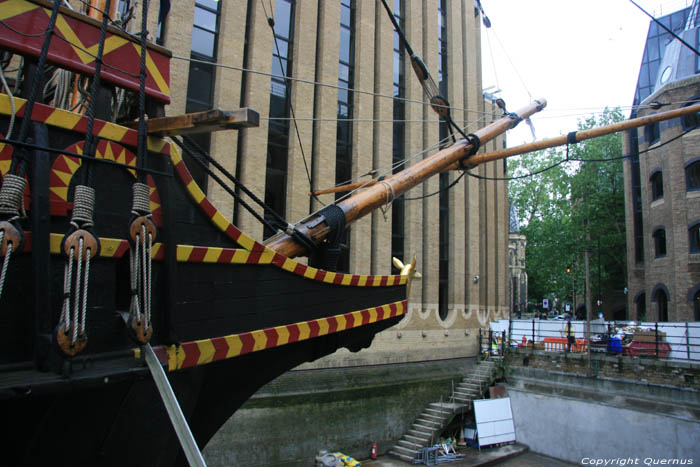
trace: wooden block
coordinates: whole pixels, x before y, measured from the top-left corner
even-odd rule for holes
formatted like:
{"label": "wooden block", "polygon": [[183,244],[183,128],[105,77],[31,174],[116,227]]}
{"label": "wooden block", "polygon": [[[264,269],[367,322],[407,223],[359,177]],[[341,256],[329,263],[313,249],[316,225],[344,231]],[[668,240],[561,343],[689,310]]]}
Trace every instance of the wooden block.
{"label": "wooden block", "polygon": [[[259,126],[259,113],[249,108],[242,108],[234,110],[226,111],[217,109],[169,117],[152,118],[147,121],[148,129],[148,134],[162,136],[170,136],[186,134],[207,133],[216,131]],[[138,130],[138,120],[125,126]]]}

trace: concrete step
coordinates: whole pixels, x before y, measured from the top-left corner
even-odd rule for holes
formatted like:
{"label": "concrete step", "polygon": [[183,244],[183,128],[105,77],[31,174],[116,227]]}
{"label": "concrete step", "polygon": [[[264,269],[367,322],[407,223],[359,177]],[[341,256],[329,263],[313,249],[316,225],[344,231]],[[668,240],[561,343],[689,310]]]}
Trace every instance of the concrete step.
{"label": "concrete step", "polygon": [[397,446],[401,446],[411,450],[419,451],[423,446],[422,444],[413,442],[409,440],[405,439],[401,439],[397,442]]}
{"label": "concrete step", "polygon": [[472,400],[476,394],[471,393],[467,393],[455,391],[452,396],[454,399],[467,400]]}
{"label": "concrete step", "polygon": [[413,435],[406,433],[408,434],[404,434],[403,439],[405,439],[413,443],[418,444],[424,447],[429,443],[430,439],[430,437],[426,435],[427,436],[417,436]]}
{"label": "concrete step", "polygon": [[418,450],[406,448],[407,447],[396,445],[391,449],[394,451],[410,457],[415,459],[417,452],[418,454]]}
{"label": "concrete step", "polygon": [[413,462],[414,457],[392,450],[390,450],[388,454],[392,456],[406,462],[411,463]]}
{"label": "concrete step", "polygon": [[417,430],[412,428],[407,431],[406,436],[410,436],[416,438],[430,440],[431,438],[432,433],[427,433],[421,430]]}
{"label": "concrete step", "polygon": [[424,426],[431,427],[431,426],[436,428],[442,426],[442,421],[429,420],[427,419],[420,418],[415,421],[415,424],[419,424]]}
{"label": "concrete step", "polygon": [[434,420],[440,422],[444,421],[448,414],[444,414],[436,415],[430,412],[428,412],[424,410],[422,414],[418,417],[423,419]]}
{"label": "concrete step", "polygon": [[427,408],[423,410],[423,414],[428,414],[434,417],[438,418],[443,419],[451,415],[452,411],[440,411],[435,409],[429,408]]}
{"label": "concrete step", "polygon": [[422,436],[421,435],[430,437],[432,434],[434,430],[430,427],[423,426],[418,424],[414,423],[409,431],[410,434],[414,434],[418,436]]}

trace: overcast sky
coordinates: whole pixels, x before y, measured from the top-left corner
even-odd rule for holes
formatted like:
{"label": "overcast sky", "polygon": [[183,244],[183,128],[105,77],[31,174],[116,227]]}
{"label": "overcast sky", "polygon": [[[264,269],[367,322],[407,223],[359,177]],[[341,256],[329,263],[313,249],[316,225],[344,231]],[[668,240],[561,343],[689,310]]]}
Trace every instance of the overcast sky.
{"label": "overcast sky", "polygon": [[[482,26],[482,60],[484,88],[494,86],[489,91],[502,90],[497,95],[505,100],[509,111],[516,110],[536,98],[545,98],[548,102],[547,108],[532,119],[538,140],[567,133],[577,128],[577,119],[599,112],[606,107],[621,107],[627,117],[632,103],[650,19],[628,0],[482,0],[483,7],[493,26],[488,30]],[[660,17],[691,5],[691,0],[637,0],[638,4],[650,13]],[[530,129],[522,124],[508,133],[508,147],[533,141]]]}

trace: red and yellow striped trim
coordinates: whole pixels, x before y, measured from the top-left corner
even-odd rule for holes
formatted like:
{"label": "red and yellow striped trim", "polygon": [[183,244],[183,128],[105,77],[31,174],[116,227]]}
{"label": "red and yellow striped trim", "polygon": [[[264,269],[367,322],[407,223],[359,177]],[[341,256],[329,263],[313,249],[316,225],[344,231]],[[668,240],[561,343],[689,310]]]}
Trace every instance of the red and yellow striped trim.
{"label": "red and yellow striped trim", "polygon": [[[407,308],[407,302],[404,300],[380,306],[339,315],[287,325],[220,337],[199,340],[166,347],[160,346],[154,349],[161,362],[168,365],[168,371],[172,371],[189,368],[281,346],[343,331],[404,315]],[[134,349],[135,357],[140,358],[140,349]]]}
{"label": "red and yellow striped trim", "polygon": [[340,285],[361,286],[393,286],[406,284],[407,276],[394,275],[382,276],[347,274],[331,272],[304,265],[269,249],[262,251],[250,251],[242,249],[234,249],[215,247],[203,247],[188,245],[177,245],[177,261],[191,263],[195,262],[226,264],[272,264],[290,272],[304,277],[313,280]]}
{"label": "red and yellow striped trim", "polygon": [[336,273],[322,270],[305,265],[278,253],[266,247],[248,236],[235,226],[209,201],[204,193],[194,180],[176,147],[171,147],[171,157],[176,173],[192,198],[217,228],[243,247],[244,250],[178,245],[178,261],[183,262],[236,263],[259,264],[272,264],[292,273],[314,280],[335,284],[359,286],[400,285],[406,284],[407,277],[398,275],[378,276],[372,276]]}

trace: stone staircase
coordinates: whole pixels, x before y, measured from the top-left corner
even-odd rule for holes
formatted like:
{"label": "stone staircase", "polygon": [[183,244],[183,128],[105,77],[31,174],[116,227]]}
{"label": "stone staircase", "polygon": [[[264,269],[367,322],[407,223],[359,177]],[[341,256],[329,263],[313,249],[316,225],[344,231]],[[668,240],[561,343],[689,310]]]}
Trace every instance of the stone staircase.
{"label": "stone staircase", "polygon": [[484,393],[494,380],[496,366],[493,357],[476,365],[470,371],[458,384],[454,386],[449,401],[434,402],[427,405],[413,423],[409,429],[388,453],[394,457],[410,463],[419,456],[422,448],[432,446],[440,435],[445,426],[449,424],[456,415],[466,409],[471,409],[473,400],[483,398]]}

